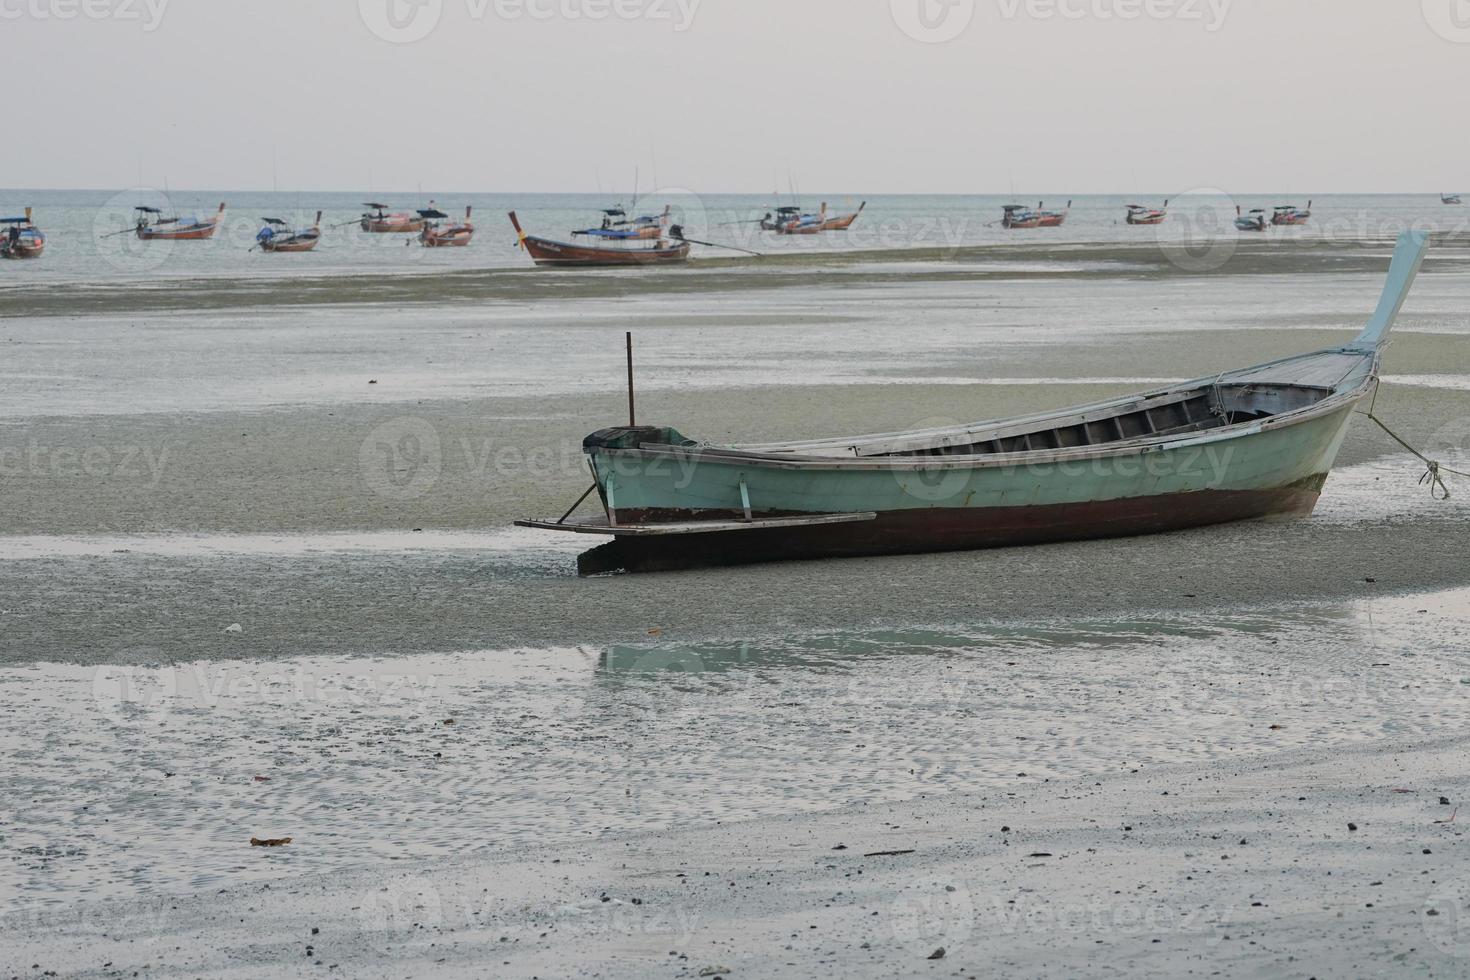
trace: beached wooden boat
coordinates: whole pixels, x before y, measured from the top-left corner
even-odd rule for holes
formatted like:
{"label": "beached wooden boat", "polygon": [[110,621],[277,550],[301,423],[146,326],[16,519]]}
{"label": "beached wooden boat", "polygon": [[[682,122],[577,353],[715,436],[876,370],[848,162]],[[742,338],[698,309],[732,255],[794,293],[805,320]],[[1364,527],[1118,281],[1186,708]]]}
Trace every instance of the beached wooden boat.
{"label": "beached wooden boat", "polygon": [[33,209],[27,206],[23,217],[16,217],[0,219],[0,225],[6,226],[0,234],[0,258],[11,259],[28,259],[40,257],[44,251],[46,243],[46,235],[33,224]]}
{"label": "beached wooden boat", "polygon": [[1158,225],[1164,223],[1167,217],[1168,200],[1164,200],[1163,208],[1153,209],[1137,204],[1131,204],[1127,205],[1126,223],[1130,225]]}
{"label": "beached wooden boat", "polygon": [[418,239],[424,247],[465,247],[473,240],[475,229],[471,219],[472,207],[466,207],[464,221],[459,223],[441,224],[448,219],[448,215],[437,209],[422,210],[418,212],[427,221]]}
{"label": "beached wooden boat", "polygon": [[1312,513],[1359,402],[1374,390],[1387,337],[1423,260],[1428,234],[1410,231],[1399,239],[1380,304],[1365,330],[1345,345],[1064,411],[936,429],[814,441],[719,446],[687,439],[672,428],[645,426],[602,429],[583,441],[604,512],[593,518],[517,522],[546,530],[612,536],[612,542],[581,556],[580,572],[647,571],[758,561],[957,550],[1161,532],[1251,518],[1305,516]]}
{"label": "beached wooden boat", "polygon": [[148,206],[136,206],[137,218],[134,231],[139,240],[205,240],[213,238],[226,210],[226,204],[222,202],[216,214],[207,218],[189,217],[164,217],[160,209]]}
{"label": "beached wooden boat", "polygon": [[427,221],[418,213],[404,212],[388,213],[388,204],[369,202],[362,205],[372,210],[361,215],[360,226],[364,232],[387,234],[407,233],[412,234],[421,233]]}
{"label": "beached wooden boat", "polygon": [[515,212],[510,212],[509,216],[518,236],[518,244],[525,249],[537,266],[578,267],[620,267],[684,263],[688,260],[692,243],[682,240],[672,242],[662,239],[644,244],[615,245],[611,244],[587,245],[556,241],[527,234],[522,228]]}
{"label": "beached wooden boat", "polygon": [[1307,223],[1311,216],[1312,201],[1309,201],[1307,208],[1301,209],[1291,205],[1281,205],[1275,207],[1271,219],[1271,224],[1279,226],[1288,226],[1299,225]]}
{"label": "beached wooden boat", "polygon": [[1255,209],[1247,214],[1242,212],[1241,206],[1237,206],[1237,216],[1234,223],[1237,230],[1255,232],[1266,232],[1269,227],[1269,222],[1263,209]]}
{"label": "beached wooden boat", "polygon": [[1038,205],[1039,227],[1045,228],[1050,227],[1061,227],[1069,215],[1072,203],[1069,199],[1066,209],[1059,211],[1050,211],[1044,210],[1044,201]]}
{"label": "beached wooden boat", "polygon": [[322,233],[320,228],[322,212],[318,210],[314,225],[308,228],[291,230],[283,219],[267,217],[262,219],[264,226],[256,236],[256,244],[262,251],[277,253],[301,253],[314,250],[321,238]]}

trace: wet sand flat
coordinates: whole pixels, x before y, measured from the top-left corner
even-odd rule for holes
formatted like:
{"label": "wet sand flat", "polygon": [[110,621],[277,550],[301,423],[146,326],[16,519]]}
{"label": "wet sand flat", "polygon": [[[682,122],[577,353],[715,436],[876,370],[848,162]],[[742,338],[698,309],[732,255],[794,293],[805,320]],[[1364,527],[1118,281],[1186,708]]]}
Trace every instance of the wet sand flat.
{"label": "wet sand flat", "polygon": [[[1122,958],[1133,976],[1171,976],[1215,961],[1238,975],[1329,974],[1369,964],[1450,975],[1463,955],[1441,884],[1462,879],[1457,825],[1437,825],[1463,790],[1453,725],[1470,693],[1464,601],[1470,486],[1438,501],[1418,482],[1425,466],[1363,418],[1356,419],[1315,516],[1142,538],[991,551],[577,580],[574,556],[589,542],[511,528],[516,517],[555,517],[586,488],[581,437],[624,418],[621,334],[637,335],[640,418],[721,443],[888,430],[1061,407],[1339,343],[1355,334],[1377,298],[1386,244],[1246,247],[1220,268],[1196,274],[1132,247],[1071,246],[945,256],[792,257],[770,268],[713,266],[669,287],[626,279],[472,275],[388,283],[368,302],[347,282],[316,284],[206,284],[139,295],[17,292],[0,325],[0,680],[13,711],[0,732],[15,812],[0,818],[0,959],[71,974],[292,975],[308,960],[356,975],[700,975],[941,975],[1002,964],[1015,976],[1074,974]],[[1453,246],[1429,268],[1402,319],[1374,409],[1410,442],[1449,465],[1470,471],[1470,289]],[[250,835],[295,837],[281,849],[248,847]]]}
{"label": "wet sand flat", "polygon": [[351,976],[646,977],[842,975],[868,977],[1120,975],[1163,978],[1218,972],[1242,978],[1355,974],[1459,976],[1470,952],[1463,923],[1470,907],[1464,827],[1448,819],[1469,790],[1460,739],[1348,750],[1306,750],[1184,767],[1130,767],[1079,780],[1018,783],[1008,790],[849,808],[826,813],[541,848],[448,865],[240,886],[208,895],[126,903],[87,902],[61,915],[14,918],[0,943],[4,959],[74,976],[298,976],[307,964]]}

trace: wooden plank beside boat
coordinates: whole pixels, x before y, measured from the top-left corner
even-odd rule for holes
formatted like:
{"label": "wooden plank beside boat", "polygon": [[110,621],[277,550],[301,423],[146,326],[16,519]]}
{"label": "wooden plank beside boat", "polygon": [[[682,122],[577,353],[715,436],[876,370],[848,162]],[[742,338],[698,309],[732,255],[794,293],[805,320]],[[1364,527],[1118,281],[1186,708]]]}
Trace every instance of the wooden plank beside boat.
{"label": "wooden plank beside boat", "polygon": [[[1429,236],[1411,231],[1399,239],[1381,301],[1367,327],[1349,344],[1064,411],[936,429],[814,441],[722,446],[688,440],[670,427],[618,427],[595,432],[584,440],[605,517],[570,527],[547,521],[520,522],[538,528],[614,535],[614,541],[582,556],[580,572],[647,571],[759,561],[941,551],[1153,533],[1252,518],[1305,516],[1312,513],[1359,402],[1374,389],[1386,340],[1422,263]],[[651,533],[675,524],[682,533]],[[709,533],[690,533],[703,522]]]}
{"label": "wooden plank beside boat", "polygon": [[682,263],[688,260],[692,245],[687,241],[671,242],[660,240],[648,245],[615,246],[609,245],[585,245],[561,242],[529,235],[522,229],[516,213],[512,211],[509,216],[518,236],[518,244],[525,249],[537,266],[562,267],[623,267]]}

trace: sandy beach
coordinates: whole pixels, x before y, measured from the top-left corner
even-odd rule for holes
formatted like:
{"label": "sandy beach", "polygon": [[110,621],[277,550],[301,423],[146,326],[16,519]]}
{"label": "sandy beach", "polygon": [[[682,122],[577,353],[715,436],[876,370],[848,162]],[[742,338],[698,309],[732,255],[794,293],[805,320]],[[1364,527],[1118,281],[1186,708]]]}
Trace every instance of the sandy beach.
{"label": "sandy beach", "polygon": [[1072,781],[1018,780],[1007,792],[916,799],[910,802],[552,847],[440,866],[291,881],[123,905],[87,904],[30,922],[11,920],[3,949],[17,976],[51,970],[66,976],[298,976],[305,972],[353,976],[805,977],[830,973],[859,977],[1118,975],[1136,977],[1458,976],[1470,957],[1470,896],[1463,825],[1451,819],[1468,790],[1461,738],[1418,744],[1280,753],[1200,767],[1116,770]]}
{"label": "sandy beach", "polygon": [[[800,258],[760,271],[733,263],[634,295],[612,278],[564,291],[553,276],[402,277],[363,302],[311,283],[227,284],[90,298],[23,290],[0,326],[8,361],[0,406],[0,678],[12,710],[0,733],[16,762],[0,780],[16,811],[0,817],[0,975],[132,976],[432,976],[1186,976],[1459,975],[1469,960],[1460,830],[1463,740],[1454,727],[1470,694],[1464,537],[1470,488],[1431,500],[1418,462],[1365,418],[1356,419],[1315,516],[1124,541],[577,580],[573,543],[510,527],[516,517],[555,517],[587,487],[580,438],[623,417],[622,331],[637,336],[640,415],[717,442],[887,430],[1079,403],[1341,342],[1358,330],[1379,288],[1387,250],[1370,243],[1312,250],[1252,250],[1197,276],[1142,250],[1076,245],[1019,255],[881,255],[889,271]],[[1447,247],[1423,275],[1387,356],[1375,411],[1416,447],[1454,467],[1470,463],[1470,331],[1462,254]],[[251,836],[294,842],[252,849]]]}

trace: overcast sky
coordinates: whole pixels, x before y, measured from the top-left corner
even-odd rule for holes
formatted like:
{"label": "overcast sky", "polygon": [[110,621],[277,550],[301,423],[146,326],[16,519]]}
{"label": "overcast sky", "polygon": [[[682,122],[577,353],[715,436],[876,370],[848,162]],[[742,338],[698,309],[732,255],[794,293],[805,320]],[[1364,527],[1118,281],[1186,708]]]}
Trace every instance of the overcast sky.
{"label": "overcast sky", "polygon": [[282,190],[571,191],[626,188],[637,165],[644,183],[706,191],[770,192],[794,176],[804,190],[859,193],[1040,191],[1076,194],[1221,188],[1233,192],[1470,191],[1470,132],[1466,111],[1470,64],[1470,0],[0,0],[0,29],[7,60],[5,187],[109,189],[168,183],[173,189],[270,189],[274,178]]}

